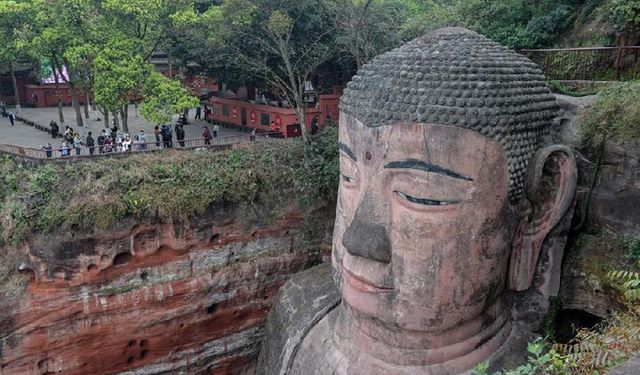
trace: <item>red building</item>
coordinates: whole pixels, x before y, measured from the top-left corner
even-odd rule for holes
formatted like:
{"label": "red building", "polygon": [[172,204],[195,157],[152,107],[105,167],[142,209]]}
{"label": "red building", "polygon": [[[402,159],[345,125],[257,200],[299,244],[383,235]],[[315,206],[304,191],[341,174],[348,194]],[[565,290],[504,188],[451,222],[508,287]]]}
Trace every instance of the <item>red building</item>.
{"label": "red building", "polygon": [[[16,98],[12,79],[8,65],[0,67],[0,102],[4,102],[9,105],[16,105]],[[26,99],[25,85],[31,81],[29,75],[32,68],[30,64],[15,64],[15,73],[18,92],[22,105],[24,106],[26,102],[25,97]]]}
{"label": "red building", "polygon": [[[272,120],[281,133],[286,137],[300,136],[300,119],[294,110],[289,108],[283,108],[233,99],[213,96],[209,100],[209,104],[212,108],[212,113],[209,120],[218,121],[238,128],[255,129],[266,132],[271,132],[270,124]],[[310,131],[312,118],[318,114],[320,127],[328,119],[338,120],[338,113],[339,94],[319,95],[319,105],[314,108],[306,108],[306,127]]]}

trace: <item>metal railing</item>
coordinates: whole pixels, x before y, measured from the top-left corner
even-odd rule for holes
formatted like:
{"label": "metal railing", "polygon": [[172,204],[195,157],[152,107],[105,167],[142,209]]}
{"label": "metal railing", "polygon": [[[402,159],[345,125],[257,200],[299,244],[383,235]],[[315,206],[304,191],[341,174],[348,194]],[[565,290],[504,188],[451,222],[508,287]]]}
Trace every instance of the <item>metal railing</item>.
{"label": "metal railing", "polygon": [[595,81],[628,80],[640,78],[640,46],[625,46],[623,47],[588,47],[557,49],[525,49],[519,51],[541,66],[548,79],[557,80],[582,80]]}
{"label": "metal railing", "polygon": [[76,158],[92,157],[109,155],[146,152],[172,148],[179,149],[210,148],[214,148],[246,143],[265,141],[277,138],[277,134],[264,133],[254,135],[248,134],[218,137],[207,140],[203,138],[198,138],[179,140],[174,138],[170,141],[134,142],[129,144],[119,145],[114,144],[89,146],[83,145],[79,147],[70,146],[66,147],[58,147],[49,149],[45,146],[39,149],[12,145],[0,144],[0,152],[8,153],[38,159],[53,159]]}

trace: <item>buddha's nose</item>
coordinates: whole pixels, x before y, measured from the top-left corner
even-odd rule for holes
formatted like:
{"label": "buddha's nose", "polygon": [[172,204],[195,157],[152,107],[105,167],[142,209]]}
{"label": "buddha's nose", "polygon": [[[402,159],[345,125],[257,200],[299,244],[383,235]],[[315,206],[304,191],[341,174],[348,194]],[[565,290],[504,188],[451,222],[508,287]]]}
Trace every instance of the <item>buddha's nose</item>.
{"label": "buddha's nose", "polygon": [[342,240],[342,244],[350,254],[367,258],[384,263],[389,263],[391,260],[391,250],[386,227],[376,222],[376,215],[370,203],[365,202],[361,202],[357,208],[352,222],[345,232]]}

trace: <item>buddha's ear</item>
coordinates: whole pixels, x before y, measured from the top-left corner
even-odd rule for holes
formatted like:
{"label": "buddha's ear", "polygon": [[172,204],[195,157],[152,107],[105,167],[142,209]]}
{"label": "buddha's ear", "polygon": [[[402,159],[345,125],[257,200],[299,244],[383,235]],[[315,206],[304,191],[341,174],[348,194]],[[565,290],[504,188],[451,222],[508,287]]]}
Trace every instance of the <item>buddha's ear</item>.
{"label": "buddha's ear", "polygon": [[573,203],[577,180],[577,169],[573,153],[567,146],[553,145],[540,150],[535,154],[529,164],[525,186],[526,198],[529,208],[520,220],[512,244],[508,284],[510,289],[517,291],[524,291],[532,286],[536,266],[544,240],[552,229],[558,224]]}

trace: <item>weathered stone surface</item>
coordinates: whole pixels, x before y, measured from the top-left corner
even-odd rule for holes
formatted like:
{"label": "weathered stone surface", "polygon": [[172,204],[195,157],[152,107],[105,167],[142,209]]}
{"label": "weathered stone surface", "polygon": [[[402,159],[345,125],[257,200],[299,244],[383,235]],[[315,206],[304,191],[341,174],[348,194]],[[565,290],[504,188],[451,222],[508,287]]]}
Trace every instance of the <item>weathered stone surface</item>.
{"label": "weathered stone surface", "polygon": [[608,371],[606,375],[636,375],[640,374],[640,356],[637,356],[627,361],[622,365],[615,368],[609,371]]}
{"label": "weathered stone surface", "polygon": [[[640,233],[640,142],[636,140],[623,145],[615,145],[607,142],[602,162],[602,168],[592,195],[589,216],[591,222],[611,231],[622,232]],[[585,107],[595,102],[596,96],[576,98],[560,95],[556,95],[561,110],[557,123],[552,129],[552,134],[558,143],[566,144],[576,148],[580,148],[578,134],[581,123],[581,114]],[[590,149],[590,154],[579,156],[579,181],[580,201],[577,207],[582,208],[594,176],[597,157],[594,151]]]}
{"label": "weathered stone surface", "polygon": [[310,269],[294,276],[282,287],[267,319],[265,336],[270,338],[263,341],[257,368],[257,375],[283,375],[288,373],[292,365],[299,346],[310,329],[332,309],[340,302],[340,295],[331,276],[331,264],[324,264]]}
{"label": "weathered stone surface", "polygon": [[[147,224],[123,223],[112,233],[74,234],[72,239],[59,234],[48,238],[32,237],[24,245],[24,268],[34,276],[24,297],[13,306],[1,306],[0,314],[0,375],[57,373],[76,374],[124,373],[131,374],[229,374],[250,373],[257,358],[267,312],[280,286],[292,275],[321,260],[327,247],[321,243],[326,234],[304,239],[299,229],[301,217],[294,212],[268,226],[245,230],[238,224],[234,212],[224,211],[204,216],[187,224]],[[332,219],[329,215],[325,228],[330,228]]]}
{"label": "weathered stone surface", "polygon": [[404,122],[416,122],[438,124],[449,124],[472,129],[494,140],[503,147],[508,157],[510,184],[510,198],[515,201],[522,196],[527,164],[534,153],[543,143],[552,121],[557,114],[558,106],[547,85],[539,67],[529,59],[477,33],[461,28],[445,28],[424,35],[398,48],[377,57],[363,67],[348,85],[341,99],[340,110],[369,126],[375,127]]}
{"label": "weathered stone surface", "polygon": [[[341,180],[333,239],[332,264],[334,279],[342,300],[305,335],[267,329],[267,347],[273,340],[275,350],[281,348],[282,334],[289,335],[282,354],[262,356],[258,368],[265,373],[276,366],[276,374],[309,375],[418,375],[464,375],[480,362],[487,360],[498,366],[508,355],[506,348],[522,347],[523,335],[513,334],[520,326],[511,315],[512,292],[522,293],[534,287],[543,298],[558,292],[558,278],[548,273],[558,272],[563,249],[566,227],[570,219],[577,177],[572,151],[564,146],[549,144],[548,131],[558,108],[536,66],[528,60],[466,29],[448,28],[430,33],[373,60],[359,71],[342,97],[340,121]],[[276,311],[274,321],[289,321],[289,308]],[[277,362],[291,353],[296,356],[290,369]],[[280,300],[295,301],[296,290],[284,290]],[[542,249],[545,268],[536,268]]]}

